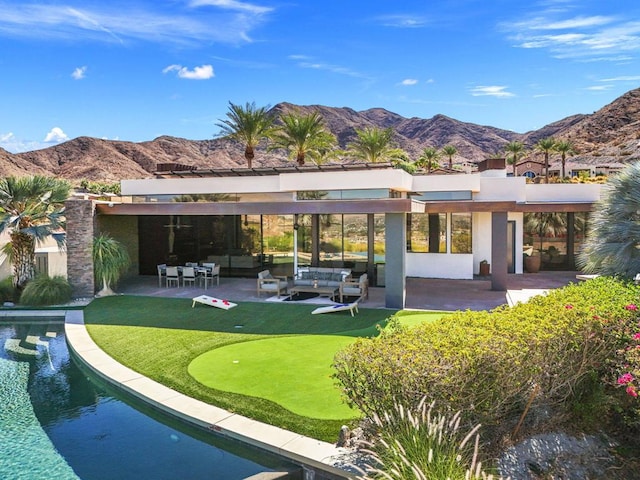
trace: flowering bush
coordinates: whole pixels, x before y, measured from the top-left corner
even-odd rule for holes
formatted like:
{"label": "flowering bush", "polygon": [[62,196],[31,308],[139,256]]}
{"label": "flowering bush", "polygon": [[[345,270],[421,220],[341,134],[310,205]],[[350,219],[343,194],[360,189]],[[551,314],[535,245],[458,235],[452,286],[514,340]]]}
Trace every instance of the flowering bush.
{"label": "flowering bush", "polygon": [[[621,347],[617,353],[619,375],[616,382],[618,386],[623,387],[628,395],[637,399],[640,388],[639,382],[640,376],[640,322],[637,316],[633,322],[629,322],[628,328],[623,328],[620,334],[621,340]],[[638,306],[634,303],[625,305],[624,309],[629,312],[638,313]]]}

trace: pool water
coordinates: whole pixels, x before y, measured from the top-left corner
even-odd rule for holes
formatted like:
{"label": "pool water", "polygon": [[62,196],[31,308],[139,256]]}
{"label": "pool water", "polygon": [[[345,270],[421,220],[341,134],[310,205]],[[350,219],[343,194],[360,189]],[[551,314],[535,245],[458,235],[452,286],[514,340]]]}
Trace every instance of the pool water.
{"label": "pool water", "polygon": [[64,325],[61,321],[0,323],[0,479],[33,480],[161,479],[241,479],[263,472],[286,468],[281,460],[243,445],[188,426],[132,400],[109,387],[89,378],[71,359],[64,337]]}

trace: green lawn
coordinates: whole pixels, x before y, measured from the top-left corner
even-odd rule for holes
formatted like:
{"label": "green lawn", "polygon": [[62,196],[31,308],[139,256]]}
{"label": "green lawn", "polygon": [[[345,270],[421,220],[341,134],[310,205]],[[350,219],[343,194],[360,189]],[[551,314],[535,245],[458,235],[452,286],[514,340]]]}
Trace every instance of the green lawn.
{"label": "green lawn", "polygon": [[[360,313],[353,317],[347,312],[318,315],[310,315],[315,306],[296,304],[244,303],[228,311],[199,305],[191,309],[191,300],[130,296],[113,296],[94,300],[85,310],[85,319],[89,333],[99,346],[118,361],[153,379],[187,395],[258,420],[325,441],[334,442],[341,425],[350,423],[359,413],[346,407],[332,378],[331,363],[334,353],[357,337],[376,335],[378,325],[384,326],[388,317],[396,312],[389,310],[360,308]],[[442,313],[402,312],[401,322],[408,325],[441,317]]]}

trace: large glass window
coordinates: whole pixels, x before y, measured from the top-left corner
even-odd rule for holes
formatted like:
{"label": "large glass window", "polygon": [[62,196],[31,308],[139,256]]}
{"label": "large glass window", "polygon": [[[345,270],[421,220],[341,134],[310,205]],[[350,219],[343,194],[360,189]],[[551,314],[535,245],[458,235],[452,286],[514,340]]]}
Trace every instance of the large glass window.
{"label": "large glass window", "polygon": [[472,213],[453,213],[451,216],[451,253],[472,253]]}
{"label": "large glass window", "polygon": [[407,251],[411,252],[432,253],[446,253],[447,249],[446,240],[446,214],[432,213],[428,214],[415,213],[407,215]]}
{"label": "large glass window", "polygon": [[295,215],[295,222],[294,227],[297,231],[297,241],[298,261],[298,265],[312,265],[312,215],[306,214]]}
{"label": "large glass window", "polygon": [[293,270],[294,252],[293,231],[294,215],[262,215],[263,266],[271,269],[273,274],[280,275],[291,275]]}

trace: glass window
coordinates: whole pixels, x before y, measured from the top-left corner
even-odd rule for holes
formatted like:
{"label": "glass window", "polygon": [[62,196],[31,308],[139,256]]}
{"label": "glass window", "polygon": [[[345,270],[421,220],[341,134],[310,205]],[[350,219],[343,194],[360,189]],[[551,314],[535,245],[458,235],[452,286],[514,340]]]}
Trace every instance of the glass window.
{"label": "glass window", "polygon": [[451,253],[472,253],[472,217],[471,213],[453,213],[451,216]]}
{"label": "glass window", "polygon": [[291,275],[294,255],[293,233],[294,229],[294,215],[262,215],[263,266],[272,270],[272,273],[278,275]]}
{"label": "glass window", "polygon": [[414,213],[407,215],[407,251],[412,252],[446,253],[446,214],[433,213],[429,214]]}

